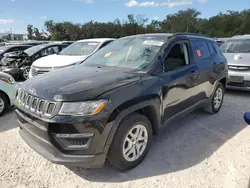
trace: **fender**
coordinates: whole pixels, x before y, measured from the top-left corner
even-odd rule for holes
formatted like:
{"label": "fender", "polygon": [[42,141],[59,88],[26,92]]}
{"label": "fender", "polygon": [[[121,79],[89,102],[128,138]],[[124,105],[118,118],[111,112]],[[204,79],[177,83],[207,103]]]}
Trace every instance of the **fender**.
{"label": "fender", "polygon": [[113,122],[113,125],[110,132],[108,136],[108,138],[106,142],[106,146],[110,146],[110,145],[112,142],[114,136],[120,124],[120,123],[124,117],[125,117],[129,114],[145,107],[150,106],[154,108],[156,113],[155,112],[156,117],[155,118],[155,122],[152,128],[155,128],[156,132],[157,131],[160,125],[161,120],[160,113],[160,108],[159,103],[157,100],[153,99],[145,101],[144,101],[137,104],[129,107],[120,112],[116,118]]}

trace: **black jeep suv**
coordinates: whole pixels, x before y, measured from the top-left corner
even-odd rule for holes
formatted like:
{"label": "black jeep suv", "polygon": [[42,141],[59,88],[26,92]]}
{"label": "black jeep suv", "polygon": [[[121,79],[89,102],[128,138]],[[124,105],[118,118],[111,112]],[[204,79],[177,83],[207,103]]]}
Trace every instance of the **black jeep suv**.
{"label": "black jeep suv", "polygon": [[20,133],[22,137],[33,149],[52,162],[67,165],[77,165],[89,168],[102,166],[106,159],[114,166],[122,170],[133,168],[141,162],[149,150],[152,140],[152,136],[157,134],[158,129],[184,114],[198,108],[203,108],[210,113],[215,114],[221,109],[228,74],[226,58],[222,55],[218,46],[214,40],[204,36],[188,33],[178,33],[173,35],[163,34],[148,34],[131,36],[118,39],[89,58],[81,64],[56,70],[47,74],[28,79],[18,90],[16,97],[16,112],[20,128]]}

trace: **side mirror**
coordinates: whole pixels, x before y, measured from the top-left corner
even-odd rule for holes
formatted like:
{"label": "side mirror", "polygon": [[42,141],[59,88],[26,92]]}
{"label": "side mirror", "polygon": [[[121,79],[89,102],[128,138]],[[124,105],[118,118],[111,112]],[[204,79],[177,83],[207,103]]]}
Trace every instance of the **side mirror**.
{"label": "side mirror", "polygon": [[244,116],[244,119],[246,123],[250,125],[250,111],[248,112],[246,112]]}

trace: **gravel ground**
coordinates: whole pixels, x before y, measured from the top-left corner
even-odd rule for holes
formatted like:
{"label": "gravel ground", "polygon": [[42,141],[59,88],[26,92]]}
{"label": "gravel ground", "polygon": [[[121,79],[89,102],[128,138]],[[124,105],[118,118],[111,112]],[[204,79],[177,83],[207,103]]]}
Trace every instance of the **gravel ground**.
{"label": "gravel ground", "polygon": [[155,187],[180,188],[192,187],[203,188],[232,188],[247,187],[250,171],[250,163],[249,159],[250,153],[250,128],[243,122],[243,114],[250,109],[249,101],[250,93],[242,92],[228,91],[225,97],[224,105],[219,114],[215,115],[210,115],[198,111],[191,114],[181,121],[162,130],[159,136],[155,138],[153,146],[143,163],[136,168],[125,173],[120,172],[112,168],[107,164],[101,169],[93,169],[89,170],[78,168],[68,168],[64,166],[56,165],[49,162],[40,156],[27,146],[25,142],[20,138],[14,113],[10,110],[5,116],[0,118],[0,187],[6,188],[11,187],[18,187],[22,188],[26,187],[37,188],[44,187],[67,188],[80,187],[89,188],[96,187],[101,188],[105,187],[113,188],[117,187],[122,188],[134,187],[147,188]]}

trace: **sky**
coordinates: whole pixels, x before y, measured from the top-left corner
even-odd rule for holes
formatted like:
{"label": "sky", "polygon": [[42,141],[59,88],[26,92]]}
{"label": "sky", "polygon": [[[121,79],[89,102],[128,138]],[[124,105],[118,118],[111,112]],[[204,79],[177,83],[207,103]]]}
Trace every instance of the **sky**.
{"label": "sky", "polygon": [[102,22],[112,21],[118,18],[121,20],[125,20],[128,14],[142,14],[150,20],[155,19],[163,20],[167,14],[174,14],[180,10],[184,10],[188,8],[193,8],[201,12],[201,18],[208,18],[217,14],[221,11],[231,10],[240,11],[247,8],[250,8],[250,0],[1,0],[0,17],[0,33],[11,30],[14,33],[27,33],[26,29],[28,24],[31,24],[40,29],[43,29],[44,22],[47,20],[62,21],[70,21],[74,23],[82,23],[82,24],[91,20]]}

